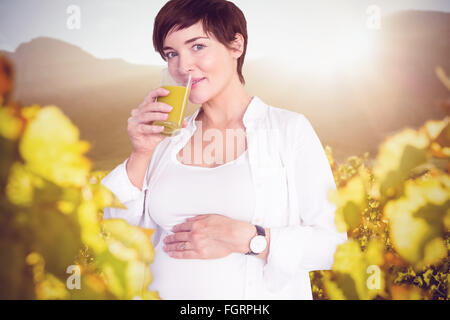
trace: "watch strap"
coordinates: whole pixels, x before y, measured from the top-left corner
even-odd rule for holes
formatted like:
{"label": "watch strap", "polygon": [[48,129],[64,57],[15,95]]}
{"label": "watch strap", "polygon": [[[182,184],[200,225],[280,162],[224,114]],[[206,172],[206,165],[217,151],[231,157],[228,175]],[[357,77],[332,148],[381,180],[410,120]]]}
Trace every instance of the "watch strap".
{"label": "watch strap", "polygon": [[262,227],[258,225],[255,225],[257,231],[257,235],[265,236],[266,235],[265,233],[265,229]]}

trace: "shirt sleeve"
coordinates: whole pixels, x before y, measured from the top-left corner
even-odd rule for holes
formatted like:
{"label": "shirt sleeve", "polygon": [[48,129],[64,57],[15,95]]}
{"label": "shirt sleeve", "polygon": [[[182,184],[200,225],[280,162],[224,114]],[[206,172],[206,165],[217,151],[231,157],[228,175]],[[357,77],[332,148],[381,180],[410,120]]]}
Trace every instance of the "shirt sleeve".
{"label": "shirt sleeve", "polygon": [[264,267],[264,278],[271,288],[281,287],[289,281],[292,281],[294,275],[300,271],[328,270],[332,267],[337,246],[347,240],[347,233],[338,233],[335,223],[335,216],[336,206],[328,201],[328,192],[336,187],[328,159],[318,137],[309,121],[302,114],[301,119],[303,129],[300,137],[297,141],[294,154],[294,177],[289,176],[288,179],[294,179],[296,193],[295,197],[298,202],[297,208],[299,209],[300,225],[270,228],[270,246],[267,261]]}
{"label": "shirt sleeve", "polygon": [[[145,178],[142,190],[133,185],[128,176],[126,169],[126,165],[129,159],[129,158],[115,168],[106,176],[100,182],[115,194],[121,202],[128,209],[105,207],[104,210],[103,219],[123,219],[131,225],[152,229],[156,231],[153,235],[153,242],[155,245],[155,238],[158,238],[159,232],[158,226],[150,216],[149,212],[145,212],[146,208],[146,201],[148,189]],[[147,177],[148,167],[145,176]]]}

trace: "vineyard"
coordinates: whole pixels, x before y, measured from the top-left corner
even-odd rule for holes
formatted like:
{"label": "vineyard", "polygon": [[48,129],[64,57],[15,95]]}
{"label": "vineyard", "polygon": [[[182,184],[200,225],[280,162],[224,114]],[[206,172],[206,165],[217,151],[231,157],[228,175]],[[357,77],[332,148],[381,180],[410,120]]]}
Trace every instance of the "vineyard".
{"label": "vineyard", "polygon": [[331,147],[326,150],[338,190],[329,194],[329,199],[337,205],[336,222],[338,230],[347,232],[349,240],[338,248],[332,271],[317,271],[309,273],[312,279],[314,298],[319,299],[449,299],[448,283],[450,279],[448,252],[450,245],[449,233],[450,227],[450,188],[449,163],[450,117],[440,121],[429,121],[419,130],[406,129],[389,139],[381,146],[374,166],[370,165],[369,156],[366,152],[363,157],[350,157],[346,164],[339,165],[333,160]]}
{"label": "vineyard", "polygon": [[[57,106],[21,106],[7,99],[8,90],[2,90],[0,100],[0,277],[0,299],[159,299],[158,293],[146,290],[152,279],[149,267],[155,257],[150,238],[153,231],[129,225],[123,220],[115,219],[101,220],[104,207],[123,207],[119,200],[99,182],[108,172],[91,171],[91,162],[85,155],[90,147],[89,143],[79,140],[79,131]],[[437,121],[428,121],[418,130],[407,128],[392,136],[380,145],[378,154],[372,159],[366,154],[349,158],[345,163],[339,164],[334,160],[331,148],[325,147],[338,189],[329,193],[329,200],[337,205],[336,222],[338,230],[347,232],[349,240],[338,247],[332,270],[310,272],[314,299],[448,299],[450,230],[450,117]]]}

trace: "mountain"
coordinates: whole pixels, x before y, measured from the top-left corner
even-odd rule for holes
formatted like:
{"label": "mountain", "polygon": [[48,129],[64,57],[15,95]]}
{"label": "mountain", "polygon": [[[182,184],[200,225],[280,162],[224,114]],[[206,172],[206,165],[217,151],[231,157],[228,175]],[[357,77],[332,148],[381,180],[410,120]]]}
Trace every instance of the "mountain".
{"label": "mountain", "polygon": [[127,133],[127,120],[130,115],[131,110],[139,105],[149,90],[157,85],[161,68],[149,66],[132,65],[120,59],[110,59],[106,60],[98,59],[78,47],[56,39],[41,37],[20,45],[14,53],[3,52],[15,63],[16,75],[16,90],[13,96],[24,105],[36,103],[43,105],[58,105],[80,130],[82,139],[88,140],[92,146],[88,156],[93,160],[95,169],[111,169],[119,161],[127,156],[131,150]]}
{"label": "mountain", "polygon": [[[435,66],[441,66],[450,74],[450,14],[437,12],[405,11],[384,18],[378,36],[379,42],[373,64],[363,69],[335,74],[319,82],[312,80],[309,75],[264,60],[246,61],[244,68],[247,89],[250,94],[259,96],[262,100],[274,106],[302,113],[310,120],[324,145],[332,146],[336,158],[341,161],[352,155],[356,155],[368,151],[374,156],[378,146],[386,137],[407,126],[416,128],[429,119],[441,119],[448,111],[439,106],[438,101],[449,99],[449,93],[435,75]],[[23,104],[58,105],[80,130],[81,138],[91,142],[92,147],[88,155],[94,162],[94,169],[110,170],[126,159],[131,149],[126,129],[131,110],[139,105],[149,90],[158,86],[161,67],[134,65],[119,59],[99,59],[78,47],[56,39],[41,37],[20,45],[15,52],[3,52],[16,65],[15,98]],[[187,115],[191,114],[198,106],[189,105]]]}

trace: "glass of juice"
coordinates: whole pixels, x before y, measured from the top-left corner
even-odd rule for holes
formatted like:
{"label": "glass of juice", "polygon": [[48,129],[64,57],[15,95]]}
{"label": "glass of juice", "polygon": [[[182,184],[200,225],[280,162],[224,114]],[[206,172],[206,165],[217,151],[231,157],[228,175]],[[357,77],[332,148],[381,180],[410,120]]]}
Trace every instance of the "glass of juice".
{"label": "glass of juice", "polygon": [[179,134],[182,127],[185,112],[188,102],[191,87],[192,79],[190,72],[185,79],[176,81],[172,78],[167,68],[162,70],[161,77],[161,86],[170,92],[169,95],[163,97],[161,96],[157,98],[157,102],[162,102],[172,106],[173,108],[168,114],[168,119],[164,121],[158,120],[153,122],[154,125],[160,125],[164,126],[164,130],[160,133],[171,136]]}

